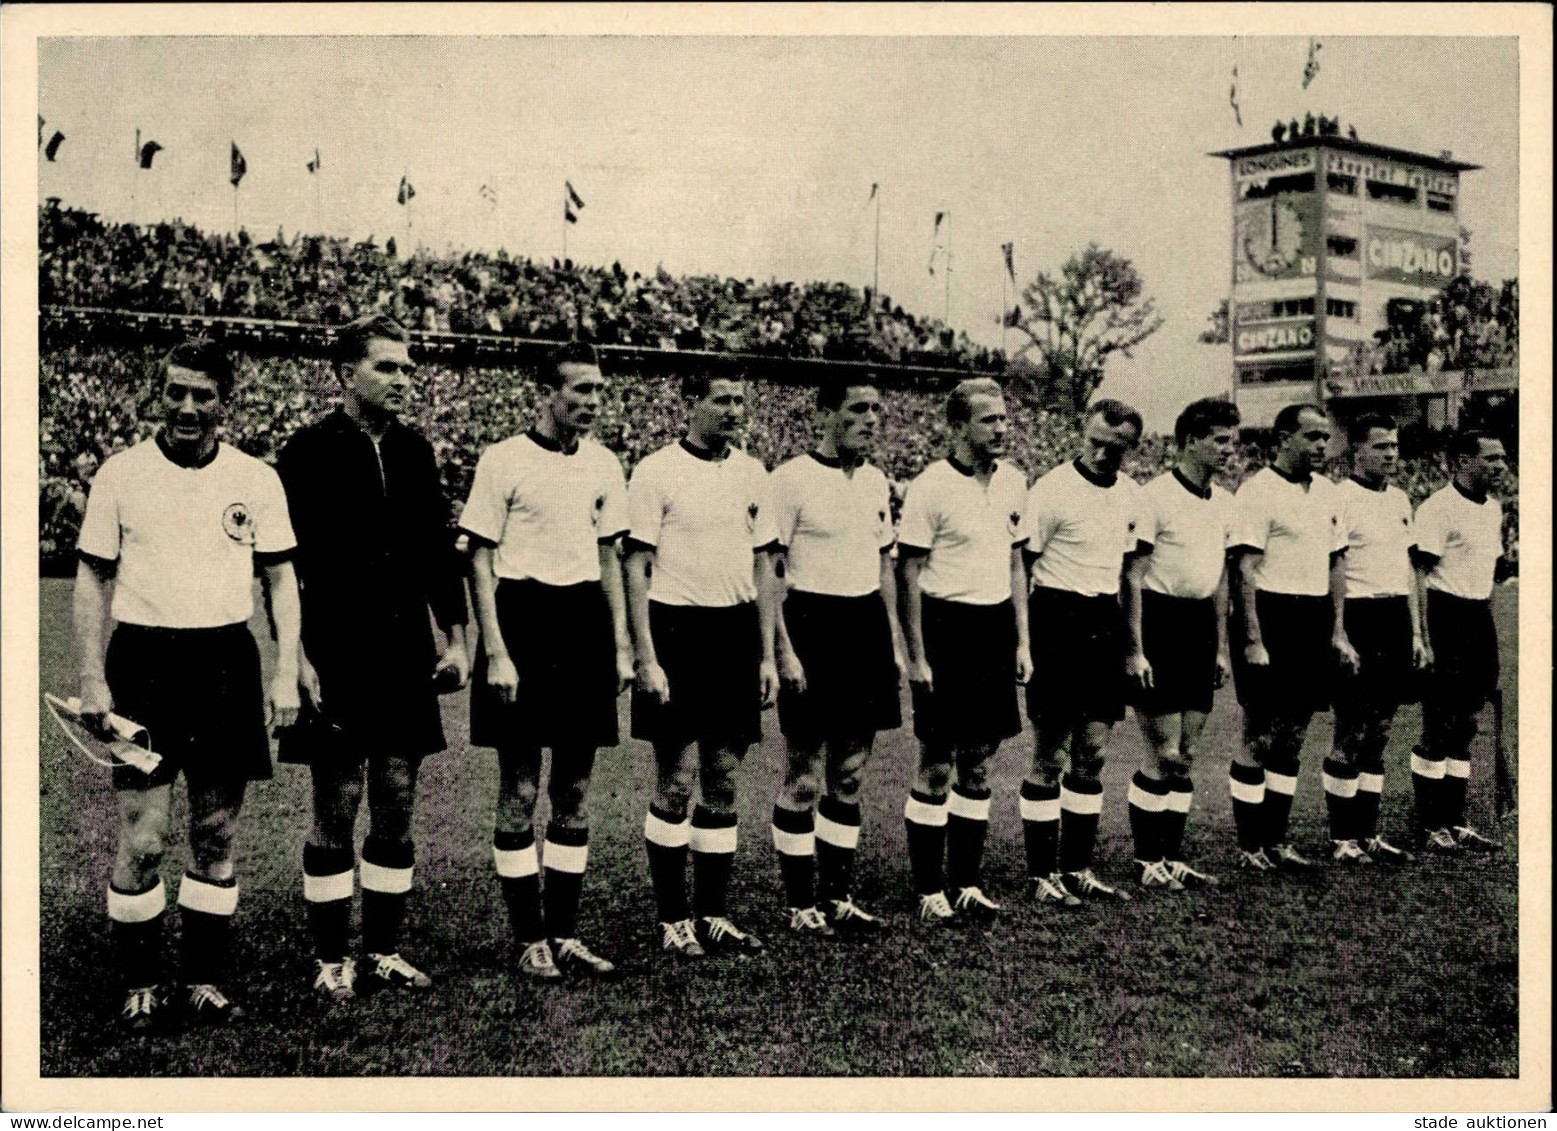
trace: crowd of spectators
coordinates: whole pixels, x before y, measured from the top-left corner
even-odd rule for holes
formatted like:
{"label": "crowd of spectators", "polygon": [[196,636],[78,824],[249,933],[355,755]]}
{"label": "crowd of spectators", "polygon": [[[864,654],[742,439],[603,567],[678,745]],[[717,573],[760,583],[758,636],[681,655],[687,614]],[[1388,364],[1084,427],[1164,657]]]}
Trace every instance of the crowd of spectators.
{"label": "crowd of spectators", "polygon": [[1376,334],[1377,342],[1371,349],[1369,372],[1384,374],[1491,369],[1518,365],[1518,280],[1508,279],[1498,288],[1462,275],[1455,277],[1443,291],[1426,303],[1403,303],[1391,312],[1388,327]]}
{"label": "crowd of spectators", "polygon": [[406,255],[394,243],[277,233],[274,239],[258,243],[243,229],[235,236],[205,233],[179,220],[143,226],[104,223],[97,215],[51,202],[39,211],[40,304],[215,315],[339,324],[371,310],[389,309],[409,325],[435,331],[697,350],[989,369],[1000,369],[1004,359],[931,318],[920,318],[882,297],[839,282],[784,282],[626,270],[619,262],[603,267],[474,251],[441,257],[418,249]]}
{"label": "crowd of spectators", "polygon": [[[45,570],[70,569],[88,487],[103,458],[152,433],[159,415],[160,349],[67,345],[45,349],[40,360],[40,553]],[[442,473],[452,523],[468,491],[478,455],[486,446],[523,428],[531,417],[537,387],[532,375],[520,369],[447,368],[428,365],[419,368],[410,418],[430,436]],[[295,430],[329,410],[338,398],[338,385],[325,361],[244,358],[226,424],[226,439],[251,454],[270,461]],[[676,376],[610,376],[595,433],[620,456],[628,473],[644,455],[677,439],[683,418]],[[904,486],[927,463],[945,453],[947,441],[943,396],[889,389],[877,461],[893,482],[895,499],[900,502]],[[804,387],[752,382],[745,447],[770,467],[813,446],[813,391]],[[1080,436],[1074,418],[1011,397],[1010,457],[1031,479],[1078,453]],[[1425,452],[1403,462],[1398,482],[1418,504],[1447,480],[1440,453]],[[1167,469],[1177,456],[1171,439],[1149,434],[1127,462],[1126,472],[1143,481]],[[1232,488],[1267,458],[1256,443],[1242,447],[1225,485]],[[1509,552],[1517,550],[1517,502],[1512,490],[1505,498]],[[1343,459],[1329,470],[1338,479],[1348,470]]]}

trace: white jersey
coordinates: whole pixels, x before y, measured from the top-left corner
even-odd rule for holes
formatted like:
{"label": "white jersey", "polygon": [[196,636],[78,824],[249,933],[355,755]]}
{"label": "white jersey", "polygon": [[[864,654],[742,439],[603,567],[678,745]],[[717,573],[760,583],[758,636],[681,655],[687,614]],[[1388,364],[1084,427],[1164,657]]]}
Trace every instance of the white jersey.
{"label": "white jersey", "polygon": [[1478,502],[1452,482],[1423,502],[1415,517],[1416,540],[1419,550],[1436,557],[1437,561],[1427,578],[1427,588],[1463,598],[1481,600],[1490,599],[1495,577],[1496,562],[1503,553],[1501,504],[1493,497]]}
{"label": "white jersey", "polygon": [[110,614],[119,622],[165,628],[210,628],[245,622],[252,616],[255,555],[282,556],[296,547],[281,480],[270,465],[219,442],[212,459],[200,467],[184,467],[169,458],[154,437],[106,459],[93,480],[77,546],[88,557],[118,563]]}
{"label": "white jersey", "polygon": [[1011,598],[1011,548],[1022,545],[1021,515],[1027,483],[1024,473],[1013,465],[998,462],[986,487],[971,470],[946,459],[931,462],[908,487],[899,532],[899,544],[903,551],[927,553],[928,559],[919,575],[920,592],[931,597],[988,606]]}
{"label": "white jersey", "polygon": [[479,459],[471,489],[460,518],[461,528],[494,546],[494,574],[501,579],[533,579],[549,585],[562,586],[600,580],[599,545],[618,538],[627,528],[626,483],[618,458],[597,441],[583,436],[572,453],[564,452],[555,442],[532,431],[509,438],[487,448]]}
{"label": "white jersey", "polygon": [[1409,550],[1416,544],[1410,500],[1400,488],[1389,484],[1374,490],[1351,478],[1338,485],[1341,499],[1341,524],[1348,541],[1345,570],[1347,599],[1407,595],[1414,580]]}
{"label": "white jersey", "polygon": [[772,473],[778,543],[787,549],[786,575],[788,588],[812,593],[842,596],[864,596],[880,590],[880,554],[890,549],[895,539],[890,516],[890,489],[884,473],[867,462],[847,473],[836,459],[812,453],[785,462]]}
{"label": "white jersey", "polygon": [[1175,469],[1152,480],[1141,489],[1148,508],[1142,540],[1154,545],[1142,584],[1147,590],[1174,597],[1202,599],[1214,596],[1223,574],[1228,543],[1232,532],[1234,497],[1214,482],[1202,491]]}
{"label": "white jersey", "polygon": [[629,536],[633,542],[656,549],[649,594],[652,601],[675,606],[726,607],[757,600],[753,552],[777,544],[769,475],[760,462],[736,447],[717,460],[684,441],[656,450],[637,465],[628,487]]}
{"label": "white jersey", "polygon": [[1151,542],[1145,531],[1145,502],[1139,486],[1127,476],[1118,473],[1112,482],[1104,486],[1073,461],[1057,466],[1038,479],[1027,493],[1020,532],[1029,554],[1037,555],[1031,570],[1035,585],[1091,596],[1118,595],[1124,556],[1136,550],[1140,541]]}
{"label": "white jersey", "polygon": [[1340,493],[1335,484],[1322,475],[1312,475],[1306,484],[1289,479],[1269,466],[1248,477],[1235,495],[1232,547],[1261,551],[1254,572],[1256,590],[1293,595],[1324,596],[1328,594],[1330,555],[1346,549],[1347,539],[1340,520]]}

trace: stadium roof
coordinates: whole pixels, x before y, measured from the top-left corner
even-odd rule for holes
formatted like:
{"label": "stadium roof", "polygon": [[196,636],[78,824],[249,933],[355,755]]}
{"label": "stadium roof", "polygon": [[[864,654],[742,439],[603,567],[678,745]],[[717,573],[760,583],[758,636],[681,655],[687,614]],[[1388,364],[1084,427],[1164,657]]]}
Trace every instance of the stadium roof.
{"label": "stadium roof", "polygon": [[1479,165],[1458,161],[1444,155],[1432,155],[1386,146],[1338,135],[1317,136],[1302,136],[1295,141],[1273,142],[1212,152],[1207,155],[1232,160],[1282,151],[1310,148],[1328,148],[1361,155],[1415,164],[1440,171],[1457,173],[1482,169]]}

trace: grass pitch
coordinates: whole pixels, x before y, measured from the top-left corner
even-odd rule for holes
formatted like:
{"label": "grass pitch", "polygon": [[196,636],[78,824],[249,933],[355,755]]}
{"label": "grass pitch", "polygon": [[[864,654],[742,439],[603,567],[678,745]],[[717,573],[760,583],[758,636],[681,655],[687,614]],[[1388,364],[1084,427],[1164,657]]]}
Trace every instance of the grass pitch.
{"label": "grass pitch", "polygon": [[[1030,753],[1030,736],[1008,742],[996,757],[986,888],[1007,910],[992,930],[923,931],[913,919],[901,809],[915,753],[910,731],[882,735],[869,770],[856,898],[891,917],[893,932],[878,943],[831,944],[788,937],[768,823],[783,753],[774,718],[741,774],[741,840],[730,898],[735,917],[770,942],[765,956],[679,964],[659,956],[641,831],[651,778],[649,751],[631,738],[598,758],[581,935],[625,967],[621,983],[537,986],[512,975],[507,926],[490,859],[495,756],[466,744],[465,697],[444,699],[450,751],[426,763],[420,785],[417,874],[403,950],[437,978],[424,997],[384,995],[332,1013],[315,1000],[299,874],[309,812],[306,769],[288,765],[252,789],[242,818],[233,992],[250,1012],[239,1028],[127,1038],[118,1033],[103,900],[113,836],[107,773],[79,758],[41,717],[41,1068],[44,1076],[667,1075],[1247,1076],[1502,1077],[1517,1073],[1517,860],[1511,851],[1492,858],[1272,879],[1235,874],[1226,769],[1239,721],[1230,692],[1221,693],[1198,760],[1188,856],[1225,879],[1215,893],[1142,893],[1128,906],[1067,912],[1022,902],[1024,867],[1015,795]],[[1133,718],[1118,728],[1107,766],[1099,873],[1129,884],[1125,793],[1141,744]],[[42,582],[40,661],[43,688],[73,694],[68,581]],[[1410,839],[1409,747],[1417,735],[1417,711],[1402,710],[1388,760],[1381,829],[1400,843]],[[1331,734],[1327,715],[1311,728],[1292,826],[1297,840],[1321,852],[1325,835],[1318,769]],[[1498,595],[1513,756],[1517,659],[1515,591]],[[1491,736],[1474,746],[1470,814],[1478,826],[1491,828]],[[163,879],[174,894],[187,848],[180,797]]]}

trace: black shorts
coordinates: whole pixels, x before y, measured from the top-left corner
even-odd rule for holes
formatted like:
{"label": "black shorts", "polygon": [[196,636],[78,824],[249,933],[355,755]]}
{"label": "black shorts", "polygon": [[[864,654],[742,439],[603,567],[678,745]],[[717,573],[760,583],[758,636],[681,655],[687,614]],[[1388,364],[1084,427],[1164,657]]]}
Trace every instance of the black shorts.
{"label": "black shorts", "polygon": [[901,726],[900,677],[894,661],[890,622],[881,595],[835,596],[791,590],[784,601],[784,616],[789,639],[804,671],[807,688],[801,693],[781,689],[778,702],[780,728],[788,740],[810,747],[835,736],[864,736]]}
{"label": "black shorts", "polygon": [[716,746],[747,746],[761,741],[761,639],[757,607],[753,601],[726,607],[673,606],[650,600],[650,628],[658,661],[666,675],[670,697],[665,703],[634,688],[631,719],[632,736],[659,745],[681,748],[694,741]]}
{"label": "black shorts", "polygon": [[1435,659],[1424,692],[1424,701],[1430,700],[1437,707],[1465,714],[1475,714],[1496,691],[1500,674],[1500,661],[1496,629],[1490,601],[1461,598],[1436,590],[1428,590],[1426,610],[1429,638]]}
{"label": "black shorts", "polygon": [[1334,691],[1335,709],[1340,713],[1364,711],[1391,713],[1401,704],[1417,698],[1412,643],[1414,634],[1408,598],[1401,595],[1349,599],[1345,602],[1344,623],[1348,639],[1361,661],[1356,676],[1338,672]]}
{"label": "black shorts", "polygon": [[911,684],[915,735],[921,740],[955,746],[997,743],[1021,732],[1021,721],[1017,701],[1015,612],[1008,600],[985,606],[921,596],[921,622],[926,661],[931,669],[932,685]]}
{"label": "black shorts", "polygon": [[1330,596],[1297,595],[1258,591],[1255,596],[1262,640],[1271,662],[1263,670],[1249,665],[1244,658],[1244,641],[1248,638],[1241,625],[1234,625],[1232,657],[1237,698],[1245,709],[1276,716],[1288,712],[1308,713],[1329,708],[1338,663],[1332,648],[1333,609]]}
{"label": "black shorts", "polygon": [[146,728],[152,749],[162,760],[150,775],[127,765],[115,765],[112,778],[116,788],[144,790],[173,782],[181,771],[193,782],[238,783],[271,778],[272,768],[265,718],[265,698],[258,647],[246,624],[240,623],[213,628],[175,629],[119,623],[112,633],[105,659],[106,679],[118,714]]}
{"label": "black shorts", "polygon": [[609,606],[598,581],[558,587],[533,580],[502,579],[497,582],[495,604],[504,644],[519,676],[515,702],[504,705],[487,683],[485,649],[479,649],[472,676],[470,733],[472,744],[489,747],[528,745],[567,750],[615,746],[619,739],[617,715],[618,678],[615,661],[615,639]]}
{"label": "black shorts", "polygon": [[1115,723],[1124,717],[1126,693],[1124,668],[1125,638],[1123,614],[1116,596],[1091,596],[1040,586],[1029,597],[1029,627],[1032,644],[1033,674],[1027,686],[1028,715],[1035,725],[1072,726],[1086,722]]}
{"label": "black shorts", "polygon": [[1138,714],[1157,716],[1194,712],[1208,715],[1212,709],[1216,684],[1216,658],[1219,640],[1215,598],[1181,598],[1143,589],[1141,611],[1143,648],[1152,671],[1152,687],[1129,689],[1130,699]]}

